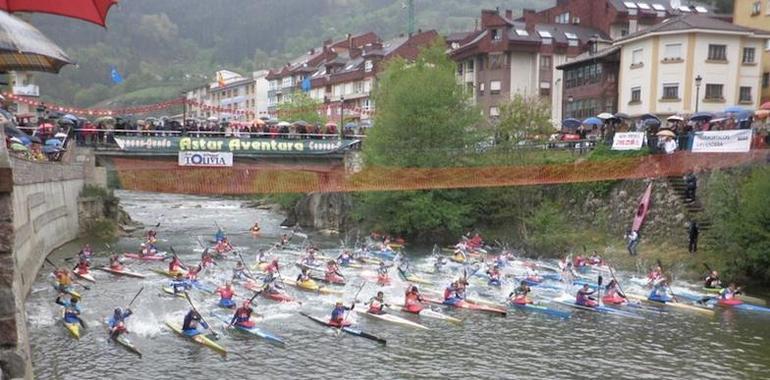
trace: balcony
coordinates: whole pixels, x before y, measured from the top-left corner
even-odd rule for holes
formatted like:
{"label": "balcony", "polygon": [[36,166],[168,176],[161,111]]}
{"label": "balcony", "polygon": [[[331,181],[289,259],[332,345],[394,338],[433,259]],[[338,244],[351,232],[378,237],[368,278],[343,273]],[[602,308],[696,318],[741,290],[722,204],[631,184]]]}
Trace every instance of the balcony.
{"label": "balcony", "polygon": [[13,94],[18,96],[22,96],[39,97],[39,86],[35,85],[29,85],[23,86],[17,85],[13,87]]}

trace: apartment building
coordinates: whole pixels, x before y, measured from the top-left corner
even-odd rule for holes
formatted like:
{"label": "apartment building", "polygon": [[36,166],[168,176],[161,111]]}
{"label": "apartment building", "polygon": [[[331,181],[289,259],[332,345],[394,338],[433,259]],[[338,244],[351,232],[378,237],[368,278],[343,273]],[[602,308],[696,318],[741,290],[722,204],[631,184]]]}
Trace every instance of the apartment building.
{"label": "apartment building", "polygon": [[[770,0],[734,0],[734,4],[733,23],[746,27],[760,29],[770,31]],[[767,39],[762,49],[756,51],[757,55],[762,55],[761,59],[762,65],[761,69],[762,73],[761,82],[760,103],[762,103],[770,101],[770,39]]]}
{"label": "apartment building", "polygon": [[238,73],[227,70],[221,70],[215,73],[215,81],[187,90],[185,96],[188,102],[187,113],[188,118],[204,119],[215,118],[221,121],[250,121],[261,116],[267,116],[268,102],[268,83],[267,79],[268,71],[264,70],[255,72],[246,77]]}

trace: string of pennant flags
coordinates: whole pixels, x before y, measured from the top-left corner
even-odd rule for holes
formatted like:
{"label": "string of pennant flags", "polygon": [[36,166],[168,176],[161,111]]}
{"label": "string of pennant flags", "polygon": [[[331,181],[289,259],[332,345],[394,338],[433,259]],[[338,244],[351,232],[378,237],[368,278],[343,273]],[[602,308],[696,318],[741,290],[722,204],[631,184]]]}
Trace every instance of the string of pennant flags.
{"label": "string of pennant flags", "polygon": [[[272,116],[267,112],[256,112],[252,110],[211,105],[195,100],[181,97],[153,104],[135,106],[111,109],[99,108],[79,108],[41,101],[36,98],[18,95],[7,92],[2,92],[3,96],[10,101],[36,107],[44,107],[48,110],[85,117],[118,116],[152,113],[183,105],[198,108],[199,110],[218,113],[224,113],[235,116],[259,117],[264,116]],[[346,104],[343,109],[348,113],[362,115],[373,115],[374,110]],[[323,104],[316,107],[315,111],[321,113],[329,115],[340,110],[340,105]],[[291,116],[292,113],[307,112],[308,109],[294,111],[280,110],[276,113],[282,117]]]}

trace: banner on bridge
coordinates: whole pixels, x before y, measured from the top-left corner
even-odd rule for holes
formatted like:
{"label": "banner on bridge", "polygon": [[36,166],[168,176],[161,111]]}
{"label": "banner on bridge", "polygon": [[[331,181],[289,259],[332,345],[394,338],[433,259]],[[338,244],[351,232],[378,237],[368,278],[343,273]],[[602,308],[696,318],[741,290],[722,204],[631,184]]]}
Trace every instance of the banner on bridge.
{"label": "banner on bridge", "polygon": [[706,152],[729,153],[742,153],[750,151],[752,136],[752,130],[748,129],[740,129],[742,130],[711,131],[695,132],[691,152]]}
{"label": "banner on bridge", "polygon": [[197,152],[187,151],[178,153],[178,165],[181,166],[206,167],[233,167],[233,154],[229,152]]}
{"label": "banner on bridge", "polygon": [[645,132],[617,132],[614,134],[613,141],[612,150],[637,150],[641,149],[645,140]]}
{"label": "banner on bridge", "polygon": [[225,138],[203,137],[162,137],[154,136],[150,137],[134,136],[115,136],[114,138],[117,144],[122,151],[137,153],[172,153],[192,151],[197,152],[227,152],[237,155],[320,155],[338,153],[343,151],[359,142],[361,140],[345,139],[341,140],[337,139],[322,140],[316,139],[278,139],[256,138]]}

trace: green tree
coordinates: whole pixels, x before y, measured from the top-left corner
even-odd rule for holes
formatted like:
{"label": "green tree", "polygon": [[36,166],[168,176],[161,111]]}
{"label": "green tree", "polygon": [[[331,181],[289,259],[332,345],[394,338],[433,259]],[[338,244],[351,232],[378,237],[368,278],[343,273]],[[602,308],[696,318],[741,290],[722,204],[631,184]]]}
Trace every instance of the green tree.
{"label": "green tree", "polygon": [[368,165],[379,166],[420,167],[438,167],[454,165],[456,159],[464,154],[469,147],[478,142],[478,136],[473,127],[480,119],[479,112],[469,104],[467,95],[457,83],[455,63],[445,55],[445,43],[439,40],[420,53],[415,62],[410,62],[400,59],[391,60],[379,79],[379,84],[373,94],[377,107],[374,125],[364,146],[364,156]]}
{"label": "green tree", "polygon": [[551,113],[550,104],[538,97],[526,97],[517,93],[510,102],[501,105],[499,119],[495,129],[498,144],[506,145],[509,143],[515,143],[525,140],[542,140],[546,139],[555,131],[550,119]]}
{"label": "green tree", "polygon": [[320,102],[312,98],[303,92],[294,92],[289,99],[283,102],[278,105],[278,114],[280,118],[293,121],[302,120],[311,123],[323,124],[325,122],[325,118],[319,113]]}

